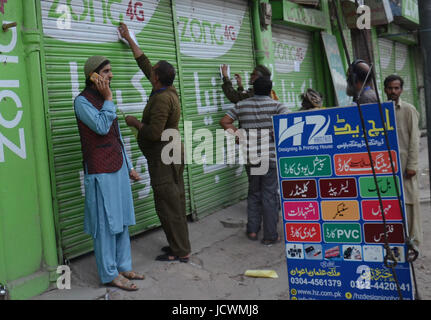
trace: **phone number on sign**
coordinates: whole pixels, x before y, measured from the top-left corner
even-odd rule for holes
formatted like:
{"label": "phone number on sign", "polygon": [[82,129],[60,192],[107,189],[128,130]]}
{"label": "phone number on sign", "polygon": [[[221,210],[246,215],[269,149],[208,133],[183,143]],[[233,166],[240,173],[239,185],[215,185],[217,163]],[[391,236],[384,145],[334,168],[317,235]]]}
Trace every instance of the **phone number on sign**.
{"label": "phone number on sign", "polygon": [[[351,288],[366,289],[372,289],[389,291],[393,291],[397,290],[397,286],[395,282],[376,282],[372,284],[371,283],[367,283],[363,284],[364,283],[358,283],[358,281],[351,281],[350,284]],[[410,284],[407,284],[403,283],[401,284],[400,285],[400,289],[403,291],[411,291]]]}
{"label": "phone number on sign", "polygon": [[313,279],[309,280],[305,278],[293,277],[291,277],[290,280],[291,284],[309,285],[318,286],[342,287],[342,282],[341,280],[321,279]]}

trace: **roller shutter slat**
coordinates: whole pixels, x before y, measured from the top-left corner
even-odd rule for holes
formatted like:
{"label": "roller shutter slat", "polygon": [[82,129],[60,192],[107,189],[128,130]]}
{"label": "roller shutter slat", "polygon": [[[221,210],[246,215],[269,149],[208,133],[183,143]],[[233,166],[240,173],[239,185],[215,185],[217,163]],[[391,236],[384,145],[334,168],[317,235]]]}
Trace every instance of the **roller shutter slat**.
{"label": "roller shutter slat", "polygon": [[[58,225],[64,257],[69,259],[92,250],[92,239],[83,233],[84,199],[81,188],[82,162],[81,148],[75,116],[73,110],[73,97],[84,88],[83,66],[88,57],[94,55],[104,55],[111,61],[114,77],[112,81],[114,100],[118,103],[117,90],[121,90],[123,103],[141,103],[141,106],[135,106],[135,112],[125,112],[140,118],[146,102],[132,84],[132,77],[140,71],[131,52],[125,45],[116,40],[116,29],[106,16],[107,24],[101,19],[103,10],[94,9],[94,23],[89,16],[78,24],[73,24],[70,30],[57,29],[56,17],[49,17],[49,11],[53,12],[54,2],[41,0],[44,35],[45,65],[47,77],[48,105],[48,115],[51,132],[50,146],[52,150],[54,171],[56,184],[56,199],[58,210]],[[171,5],[169,0],[155,1],[145,1],[146,6],[156,9],[146,24],[136,36],[143,50],[151,60],[153,64],[162,59],[168,60],[176,67],[176,52]],[[137,225],[129,228],[132,235],[160,224],[154,209],[153,196],[145,170],[141,165],[140,173],[143,180],[132,185]],[[135,168],[145,161],[130,130],[120,115],[121,131]],[[122,5],[112,3],[112,17],[118,17],[121,11],[125,11],[130,0],[122,0]],[[72,7],[79,15],[83,13],[82,1],[72,1]],[[151,91],[151,86],[148,80],[144,78],[140,82],[148,97]],[[187,213],[191,213],[188,188],[186,184]],[[124,15],[129,26],[139,27],[136,19],[130,22],[129,17]],[[101,0],[95,0],[85,3],[93,3],[95,8],[102,8]],[[58,5],[67,5],[66,0],[59,0]],[[144,198],[140,199],[140,193],[147,192]],[[178,87],[178,74],[174,85]],[[104,42],[109,37],[112,41]]]}

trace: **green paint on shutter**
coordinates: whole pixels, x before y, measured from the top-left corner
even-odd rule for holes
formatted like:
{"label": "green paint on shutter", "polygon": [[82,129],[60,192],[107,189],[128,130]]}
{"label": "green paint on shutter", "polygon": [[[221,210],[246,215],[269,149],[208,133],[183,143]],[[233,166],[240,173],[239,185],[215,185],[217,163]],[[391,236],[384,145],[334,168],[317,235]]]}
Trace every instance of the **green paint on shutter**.
{"label": "green paint on shutter", "polygon": [[301,100],[299,96],[309,88],[316,88],[317,84],[317,77],[314,64],[313,55],[313,46],[311,33],[297,29],[276,25],[272,26],[274,49],[275,62],[276,82],[274,88],[281,102],[287,104],[291,111],[295,111],[301,108]]}
{"label": "green paint on shutter", "polygon": [[[413,78],[417,76],[412,68],[411,63],[412,59],[410,55],[410,50],[408,45],[382,38],[378,39],[380,55],[380,61],[382,77],[382,85],[387,76],[394,74],[401,76],[404,81],[404,90],[401,96],[401,99],[411,104],[416,105],[415,91],[417,90],[416,85],[416,80]],[[382,100],[386,101],[388,99],[385,93]]]}
{"label": "green paint on shutter", "polygon": [[[176,10],[177,22],[179,27],[182,71],[184,86],[183,91],[185,103],[185,120],[191,128],[186,134],[185,138],[189,147],[188,159],[201,160],[201,165],[195,161],[187,166],[191,169],[195,210],[198,216],[203,216],[245,198],[247,194],[247,177],[243,166],[236,164],[226,164],[228,161],[217,161],[216,154],[222,151],[216,149],[216,132],[221,129],[219,122],[229,108],[234,107],[224,95],[222,89],[222,81],[219,70],[221,63],[230,65],[231,79],[236,72],[242,76],[244,86],[248,85],[249,78],[254,66],[254,60],[252,30],[249,7],[247,1],[243,0],[230,1],[218,0],[192,1],[185,0],[176,2]],[[210,141],[199,136],[199,129],[208,129],[214,139]],[[204,152],[199,152],[205,145],[212,146],[214,151],[212,155]]]}
{"label": "green paint on shutter", "polygon": [[[114,101],[126,115],[133,115],[140,119],[147,100],[151,92],[151,85],[139,69],[129,48],[118,40],[116,29],[119,21],[124,21],[135,33],[140,46],[154,64],[159,60],[166,60],[176,66],[175,34],[173,29],[171,5],[169,0],[138,1],[120,0],[106,5],[105,1],[96,0],[92,1],[41,1],[43,27],[48,99],[48,115],[51,133],[50,145],[54,167],[54,176],[56,191],[55,203],[57,208],[59,234],[64,257],[71,258],[92,250],[92,239],[83,232],[84,208],[84,195],[81,146],[73,106],[73,100],[85,86],[83,67],[87,58],[93,55],[103,55],[110,59],[114,76],[112,82]],[[161,224],[155,212],[146,160],[139,149],[135,138],[119,112],[120,125],[127,152],[131,157],[133,165],[143,179],[132,184],[132,188],[136,218],[136,225],[130,228],[131,235]],[[184,173],[186,187],[188,191],[187,171]],[[187,193],[187,212],[191,212]],[[178,76],[174,86],[178,86]]]}

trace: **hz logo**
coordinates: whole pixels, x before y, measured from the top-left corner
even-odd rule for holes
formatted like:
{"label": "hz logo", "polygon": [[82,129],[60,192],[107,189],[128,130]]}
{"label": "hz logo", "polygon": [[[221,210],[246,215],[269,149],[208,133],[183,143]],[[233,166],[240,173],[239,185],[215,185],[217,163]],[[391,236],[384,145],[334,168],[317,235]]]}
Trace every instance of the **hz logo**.
{"label": "hz logo", "polygon": [[279,140],[278,145],[280,145],[285,141],[292,137],[293,141],[293,146],[298,146],[302,145],[302,134],[304,133],[304,129],[306,125],[312,125],[313,127],[312,131],[309,137],[307,144],[309,145],[324,144],[328,144],[332,143],[332,135],[328,135],[326,134],[330,125],[331,120],[329,115],[327,119],[324,115],[311,115],[305,117],[305,121],[303,117],[294,117],[292,126],[288,127],[288,119],[280,119],[279,124]]}

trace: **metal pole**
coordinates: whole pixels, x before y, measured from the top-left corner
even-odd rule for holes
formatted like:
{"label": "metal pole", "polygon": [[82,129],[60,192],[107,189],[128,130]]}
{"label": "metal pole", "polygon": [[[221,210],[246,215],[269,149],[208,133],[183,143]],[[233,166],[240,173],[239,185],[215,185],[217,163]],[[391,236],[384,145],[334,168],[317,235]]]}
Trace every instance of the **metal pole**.
{"label": "metal pole", "polygon": [[427,0],[419,0],[420,28],[420,34],[421,48],[423,53],[424,61],[424,76],[425,90],[426,112],[426,124],[427,128],[428,148],[428,152],[429,162],[431,159],[431,130],[430,132],[431,124],[431,1]]}

